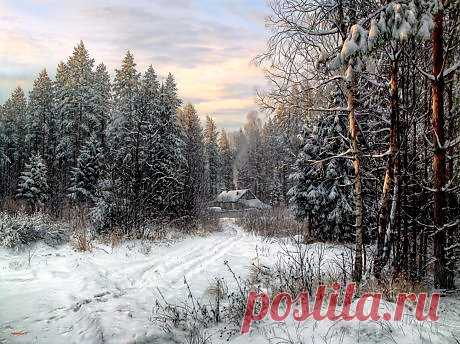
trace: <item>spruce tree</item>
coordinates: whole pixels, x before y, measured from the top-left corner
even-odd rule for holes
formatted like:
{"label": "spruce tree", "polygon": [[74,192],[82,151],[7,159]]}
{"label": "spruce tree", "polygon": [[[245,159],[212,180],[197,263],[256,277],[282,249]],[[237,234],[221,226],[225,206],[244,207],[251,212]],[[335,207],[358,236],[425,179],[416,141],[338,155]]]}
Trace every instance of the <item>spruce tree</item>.
{"label": "spruce tree", "polygon": [[103,154],[101,146],[98,139],[94,134],[87,141],[82,149],[79,157],[77,161],[77,166],[72,169],[71,186],[69,189],[69,197],[75,202],[80,203],[93,204],[96,194],[97,187],[103,166]]}
{"label": "spruce tree", "polygon": [[198,117],[192,104],[187,104],[179,113],[179,123],[182,130],[184,143],[184,154],[186,161],[184,175],[183,204],[187,214],[191,216],[196,216],[203,208],[206,194],[205,175],[205,153],[203,131]]}
{"label": "spruce tree", "polygon": [[139,154],[140,133],[139,126],[142,122],[142,114],[140,110],[140,75],[137,71],[133,55],[128,51],[123,60],[121,68],[117,69],[113,86],[113,108],[111,120],[108,130],[108,136],[110,147],[110,174],[111,180],[107,182],[113,185],[114,199],[117,203],[111,206],[118,210],[114,211],[119,215],[113,220],[123,227],[132,229],[139,226],[141,220],[138,216],[141,208],[141,200],[138,195],[141,188],[139,183],[140,177]]}
{"label": "spruce tree", "polygon": [[2,191],[5,195],[13,195],[17,188],[17,183],[20,173],[23,169],[28,157],[28,150],[26,144],[26,124],[27,102],[22,88],[17,87],[13,92],[9,99],[5,103],[2,108],[2,116],[0,134],[1,165],[3,175],[2,182],[3,186]]}
{"label": "spruce tree", "polygon": [[71,143],[68,147],[73,167],[76,167],[76,162],[83,144],[90,135],[98,126],[96,111],[96,94],[94,82],[94,74],[93,69],[94,63],[94,59],[90,58],[89,54],[82,40],[74,49],[73,55],[69,57],[64,70],[66,74],[61,96],[59,110],[63,121],[63,135],[67,136],[68,143]]}
{"label": "spruce tree", "polygon": [[208,194],[209,198],[211,199],[217,196],[217,194],[222,190],[221,167],[222,163],[220,153],[219,155],[218,137],[218,133],[216,125],[214,121],[211,117],[207,116],[206,119],[206,124],[204,134],[205,148],[207,164]]}
{"label": "spruce tree", "polygon": [[352,181],[353,167],[351,160],[343,155],[348,149],[348,144],[346,138],[346,117],[326,115],[319,118],[304,129],[302,147],[295,165],[295,172],[291,175],[294,185],[289,192],[291,209],[298,219],[306,221],[312,226],[311,231],[318,239],[327,240],[351,240],[353,236],[353,185]]}
{"label": "spruce tree", "polygon": [[53,128],[53,97],[52,82],[49,77],[46,70],[43,70],[34,82],[34,86],[29,96],[29,102],[27,116],[27,139],[28,145],[33,152],[40,152],[41,156],[47,161],[50,156],[49,147],[50,143],[50,132]]}
{"label": "spruce tree", "polygon": [[26,164],[25,169],[21,174],[18,190],[17,194],[18,198],[25,200],[30,207],[32,211],[35,211],[37,207],[43,205],[47,199],[48,188],[47,177],[47,169],[44,161],[39,154],[31,156],[29,163]]}
{"label": "spruce tree", "polygon": [[250,189],[257,197],[263,190],[263,186],[264,182],[261,175],[263,161],[262,140],[261,134],[262,126],[261,122],[256,112],[252,112],[247,115],[247,119],[244,128],[243,136],[240,136],[240,147],[239,156],[240,164],[238,170],[238,187],[241,188]]}
{"label": "spruce tree", "polygon": [[157,156],[161,161],[160,168],[155,181],[155,186],[158,196],[157,203],[161,212],[167,215],[176,217],[181,215],[184,209],[183,200],[183,184],[184,172],[183,168],[186,164],[186,160],[184,154],[184,143],[178,121],[178,114],[179,108],[182,102],[179,97],[176,83],[172,74],[169,74],[167,78],[160,88],[160,98],[158,115],[159,123],[159,129],[158,133],[159,139]]}
{"label": "spruce tree", "polygon": [[233,150],[230,144],[228,136],[225,130],[222,130],[220,135],[219,142],[219,150],[221,158],[221,175],[223,186],[225,190],[230,190],[234,189],[234,178],[233,174],[234,154]]}
{"label": "spruce tree", "polygon": [[107,147],[106,136],[106,130],[110,114],[111,98],[111,89],[110,76],[105,65],[101,62],[97,67],[95,72],[94,79],[94,108],[95,114],[97,121],[97,128],[96,130],[99,141],[103,150],[105,151]]}

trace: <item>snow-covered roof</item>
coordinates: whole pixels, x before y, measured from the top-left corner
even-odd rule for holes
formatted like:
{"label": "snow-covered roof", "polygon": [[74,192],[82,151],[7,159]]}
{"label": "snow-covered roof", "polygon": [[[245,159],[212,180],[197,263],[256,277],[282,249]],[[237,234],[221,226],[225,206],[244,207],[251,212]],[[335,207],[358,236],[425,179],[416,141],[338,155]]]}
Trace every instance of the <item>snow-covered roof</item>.
{"label": "snow-covered roof", "polygon": [[245,194],[248,192],[250,192],[249,189],[242,189],[238,190],[222,191],[216,198],[216,202],[235,203]]}

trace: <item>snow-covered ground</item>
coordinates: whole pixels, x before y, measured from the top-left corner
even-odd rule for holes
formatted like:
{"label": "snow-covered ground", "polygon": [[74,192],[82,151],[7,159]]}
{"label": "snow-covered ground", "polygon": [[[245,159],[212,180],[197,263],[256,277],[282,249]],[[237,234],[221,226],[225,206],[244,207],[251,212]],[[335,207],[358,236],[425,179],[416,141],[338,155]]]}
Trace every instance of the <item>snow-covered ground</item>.
{"label": "snow-covered ground", "polygon": [[[255,258],[270,266],[280,249],[280,244],[244,232],[229,219],[223,219],[223,230],[204,236],[189,237],[173,242],[154,243],[149,241],[132,241],[115,248],[101,244],[95,244],[91,252],[76,252],[70,244],[54,249],[41,243],[23,253],[0,248],[0,343],[171,343],[151,321],[158,290],[170,301],[183,300],[187,294],[184,275],[196,297],[204,295],[217,276],[224,277],[228,282],[233,279],[223,263],[227,261],[237,275],[247,276],[249,267]],[[391,343],[400,343],[403,338],[409,338],[403,343],[455,343],[454,336],[460,337],[458,320],[460,316],[460,302],[449,299],[449,312],[445,325],[426,332],[420,324],[413,322],[399,323],[394,330],[390,324],[348,323],[307,322],[300,328],[291,325],[274,328],[271,323],[263,323],[258,332],[248,336],[235,336],[230,340],[234,343],[263,343],[276,336],[286,337],[288,332],[294,337],[301,332],[305,343]],[[211,342],[226,341],[216,335]]]}
{"label": "snow-covered ground", "polygon": [[24,343],[95,343],[104,342],[125,343],[146,338],[157,331],[150,320],[158,288],[166,298],[172,301],[187,296],[184,275],[197,297],[206,292],[216,276],[231,277],[223,262],[227,260],[237,274],[246,274],[252,258],[263,255],[268,256],[276,249],[276,245],[244,233],[228,219],[223,231],[214,233],[206,237],[197,236],[187,238],[173,243],[129,242],[113,249],[103,244],[95,244],[92,252],[76,252],[70,244],[56,249],[40,244],[26,252],[17,253],[4,249],[0,249],[0,341]]}

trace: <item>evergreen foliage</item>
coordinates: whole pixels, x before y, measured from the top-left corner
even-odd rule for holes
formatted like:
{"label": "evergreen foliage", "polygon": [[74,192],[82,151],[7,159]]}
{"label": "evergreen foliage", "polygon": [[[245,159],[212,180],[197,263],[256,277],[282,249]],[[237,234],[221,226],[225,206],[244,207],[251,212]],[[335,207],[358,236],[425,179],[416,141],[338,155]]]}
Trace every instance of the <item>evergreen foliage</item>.
{"label": "evergreen foliage", "polygon": [[44,205],[48,195],[47,170],[45,163],[39,154],[32,155],[29,161],[25,166],[25,170],[21,174],[17,193],[17,197],[26,201],[33,211],[38,207]]}
{"label": "evergreen foliage", "polygon": [[350,159],[341,155],[348,151],[348,145],[345,139],[347,131],[345,117],[335,116],[321,116],[313,123],[304,129],[302,147],[295,165],[295,172],[291,175],[294,185],[289,192],[291,209],[297,218],[307,222],[312,226],[311,231],[316,237],[325,240],[332,240],[339,237],[343,240],[351,240],[353,236],[353,186],[352,181],[353,167]]}

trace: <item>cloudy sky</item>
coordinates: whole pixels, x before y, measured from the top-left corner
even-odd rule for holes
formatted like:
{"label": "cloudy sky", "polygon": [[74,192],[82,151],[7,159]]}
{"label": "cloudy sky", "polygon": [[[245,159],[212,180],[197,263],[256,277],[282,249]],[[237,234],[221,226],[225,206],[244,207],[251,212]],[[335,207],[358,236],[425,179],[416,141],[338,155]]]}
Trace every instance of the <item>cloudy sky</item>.
{"label": "cloudy sky", "polygon": [[265,38],[264,17],[269,13],[265,0],[111,0],[0,0],[0,102],[4,101],[15,86],[20,85],[29,90],[34,79],[42,68],[46,68],[53,77],[58,62],[67,59],[79,41],[83,40],[92,57],[96,59],[96,64],[103,61],[111,71],[118,67],[125,52],[129,49],[134,55],[141,72],[151,63],[160,75],[166,76],[171,71],[177,80],[181,97],[195,104],[200,116],[212,115],[220,127],[237,128],[242,124],[247,113],[258,108],[255,104],[255,89],[263,87],[265,83],[262,72],[251,64],[251,59],[264,48]]}

